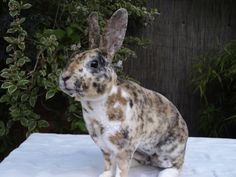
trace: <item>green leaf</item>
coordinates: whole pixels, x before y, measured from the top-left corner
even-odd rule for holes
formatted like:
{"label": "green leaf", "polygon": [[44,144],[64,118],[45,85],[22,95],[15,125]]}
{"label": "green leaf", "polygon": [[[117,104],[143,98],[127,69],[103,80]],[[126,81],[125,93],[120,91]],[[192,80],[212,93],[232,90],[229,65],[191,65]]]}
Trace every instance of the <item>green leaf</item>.
{"label": "green leaf", "polygon": [[21,80],[17,82],[19,83],[17,84],[21,85],[25,85],[29,83],[29,80]]}
{"label": "green leaf", "polygon": [[28,3],[25,4],[20,8],[24,9],[28,9],[32,7],[32,5]]}
{"label": "green leaf", "polygon": [[53,35],[50,35],[49,39],[53,42],[55,42],[57,40],[56,35],[52,34]]}
{"label": "green leaf", "polygon": [[23,57],[25,61],[26,62],[30,62],[31,61],[29,57],[25,56]]}
{"label": "green leaf", "polygon": [[17,93],[17,90],[14,94],[14,96],[11,96],[11,102],[16,103],[17,102],[20,95],[19,94],[19,90]]}
{"label": "green leaf", "polygon": [[7,72],[2,72],[1,75],[1,77],[5,78],[9,78],[9,73]]}
{"label": "green leaf", "polygon": [[1,103],[3,103],[8,101],[9,99],[9,95],[3,95],[2,97],[1,95],[0,102]]}
{"label": "green leaf", "polygon": [[18,31],[18,29],[16,28],[9,28],[7,31],[7,33],[14,33]]}
{"label": "green leaf", "polygon": [[9,13],[11,17],[15,17],[15,16],[19,15],[19,11],[17,10],[13,10],[15,11],[10,11]]}
{"label": "green leaf", "polygon": [[54,90],[49,90],[46,94],[46,100],[50,99],[51,98],[55,95],[56,91]]}
{"label": "green leaf", "polygon": [[27,139],[32,133],[33,132],[27,131],[26,136]]}
{"label": "green leaf", "polygon": [[25,94],[24,93],[21,97],[21,101],[23,102],[26,101],[29,97],[29,95]]}
{"label": "green leaf", "polygon": [[71,27],[67,27],[66,29],[66,33],[69,38],[74,32],[74,29]]}
{"label": "green leaf", "polygon": [[36,127],[37,126],[37,122],[33,119],[32,119],[28,121],[28,129],[29,131],[33,131]]}
{"label": "green leaf", "polygon": [[87,131],[85,125],[85,124],[82,120],[81,118],[81,120],[77,120],[72,122],[71,125],[71,129],[73,130],[77,130],[78,129],[83,132],[86,132]]}
{"label": "green leaf", "polygon": [[8,45],[6,48],[6,52],[8,53],[15,48],[14,47],[12,44]]}
{"label": "green leaf", "polygon": [[40,128],[44,128],[49,127],[49,123],[47,121],[43,120],[39,120],[38,123],[38,127]]}
{"label": "green leaf", "polygon": [[10,95],[16,91],[17,90],[17,86],[15,85],[10,85],[12,86],[8,87],[8,92]]}
{"label": "green leaf", "polygon": [[6,62],[7,65],[15,61],[14,60],[13,58],[8,58],[7,57]]}
{"label": "green leaf", "polygon": [[28,125],[28,120],[25,118],[21,118],[20,121],[22,126],[27,127]]}
{"label": "green leaf", "polygon": [[6,89],[7,89],[13,85],[11,82],[4,82],[1,86],[1,88]]}
{"label": "green leaf", "polygon": [[26,18],[22,17],[24,18],[20,18],[18,22],[18,24],[21,24],[25,22]]}
{"label": "green leaf", "polygon": [[16,0],[10,0],[8,4],[10,10],[19,9],[20,7],[20,3]]}
{"label": "green leaf", "polygon": [[44,80],[45,86],[45,88],[50,88],[54,87],[54,83],[51,81],[46,80],[45,82]]}
{"label": "green leaf", "polygon": [[62,39],[65,35],[65,31],[60,29],[58,29],[54,31],[54,35],[58,38],[56,39]]}
{"label": "green leaf", "polygon": [[14,121],[19,120],[19,116],[21,116],[21,114],[20,110],[16,109],[14,111],[13,109],[10,113],[13,118],[13,120],[16,120]]}
{"label": "green leaf", "polygon": [[13,120],[9,120],[7,123],[7,128],[9,129],[13,126],[14,122]]}
{"label": "green leaf", "polygon": [[24,77],[25,75],[25,71],[20,71],[19,75],[20,77]]}
{"label": "green leaf", "polygon": [[36,114],[33,115],[35,116],[33,116],[35,120],[39,120],[40,119],[40,115]]}
{"label": "green leaf", "polygon": [[25,44],[26,43],[22,42],[18,44],[18,46],[21,50],[25,50]]}
{"label": "green leaf", "polygon": [[46,70],[40,70],[40,74],[43,76],[46,76]]}
{"label": "green leaf", "polygon": [[77,106],[74,104],[70,104],[68,108],[68,111],[71,112],[75,112],[77,110]]}
{"label": "green leaf", "polygon": [[79,35],[75,33],[73,33],[70,37],[73,42],[76,43],[80,42],[81,39]]}
{"label": "green leaf", "polygon": [[4,37],[4,40],[8,42],[9,43],[14,44],[12,43],[17,43],[17,38],[11,37]]}
{"label": "green leaf", "polygon": [[0,137],[5,135],[6,131],[6,129],[5,125],[3,121],[0,121]]}
{"label": "green leaf", "polygon": [[17,106],[16,105],[12,105],[9,109],[9,111],[13,111],[17,110]]}
{"label": "green leaf", "polygon": [[25,59],[24,58],[20,58],[17,62],[18,67],[19,66],[23,66],[25,63]]}
{"label": "green leaf", "polygon": [[35,106],[37,98],[37,96],[31,96],[29,100],[30,105],[33,107]]}

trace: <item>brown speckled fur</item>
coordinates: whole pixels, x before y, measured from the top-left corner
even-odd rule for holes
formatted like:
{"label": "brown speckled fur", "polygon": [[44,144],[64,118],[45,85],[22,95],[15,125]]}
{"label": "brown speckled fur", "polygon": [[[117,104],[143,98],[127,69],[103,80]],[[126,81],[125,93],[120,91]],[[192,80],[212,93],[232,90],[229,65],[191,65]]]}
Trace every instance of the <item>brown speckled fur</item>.
{"label": "brown speckled fur", "polygon": [[184,161],[184,157],[188,135],[186,123],[177,109],[169,100],[159,93],[146,89],[131,81],[123,80],[118,78],[112,66],[112,59],[116,51],[121,47],[124,37],[127,24],[128,15],[126,9],[118,9],[108,22],[105,32],[101,39],[99,47],[97,40],[101,38],[97,36],[99,31],[96,12],[89,17],[91,23],[96,23],[90,25],[90,34],[89,32],[91,50],[80,53],[73,54],[68,64],[65,68],[60,77],[60,87],[64,92],[73,97],[82,103],[84,119],[89,133],[96,144],[100,147],[104,157],[105,163],[104,171],[99,177],[127,177],[131,159],[135,159],[140,163],[163,168],[158,177],[177,177]]}

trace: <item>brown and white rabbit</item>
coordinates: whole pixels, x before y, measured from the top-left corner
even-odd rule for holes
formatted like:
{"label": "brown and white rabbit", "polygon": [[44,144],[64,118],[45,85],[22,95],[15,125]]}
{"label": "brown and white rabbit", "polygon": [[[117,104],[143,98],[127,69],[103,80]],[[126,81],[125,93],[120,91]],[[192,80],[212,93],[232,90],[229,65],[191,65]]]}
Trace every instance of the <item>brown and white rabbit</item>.
{"label": "brown and white rabbit", "polygon": [[119,79],[112,66],[112,60],[115,54],[121,47],[124,39],[128,20],[128,14],[126,10],[122,8],[114,13],[107,23],[105,30],[104,35],[100,36],[100,31],[98,23],[98,17],[96,13],[92,13],[89,17],[89,34],[90,50],[74,53],[71,57],[70,61],[63,71],[60,77],[60,88],[66,93],[82,103],[83,114],[86,125],[90,135],[97,145],[101,148],[105,161],[105,170],[99,177],[127,177],[130,163],[132,158],[143,164],[155,166],[164,169],[159,173],[158,177],[177,177],[183,164],[188,133],[186,124],[176,107],[166,98],[162,95],[156,92],[146,89],[131,81]]}

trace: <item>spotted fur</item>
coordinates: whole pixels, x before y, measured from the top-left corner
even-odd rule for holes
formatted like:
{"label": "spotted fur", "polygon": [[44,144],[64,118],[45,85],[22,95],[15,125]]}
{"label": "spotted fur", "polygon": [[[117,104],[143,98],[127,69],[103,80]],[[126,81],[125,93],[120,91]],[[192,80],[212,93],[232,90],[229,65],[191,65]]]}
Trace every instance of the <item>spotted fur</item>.
{"label": "spotted fur", "polygon": [[139,163],[159,167],[164,169],[159,175],[159,177],[177,177],[183,164],[186,145],[188,134],[186,123],[177,109],[169,100],[159,93],[146,89],[135,83],[130,81],[119,79],[116,74],[111,63],[113,57],[116,51],[121,47],[126,31],[128,15],[126,9],[120,9],[116,11],[108,22],[105,32],[98,46],[98,40],[100,39],[97,18],[96,12],[89,17],[90,27],[89,40],[91,49],[81,53],[76,52],[72,56],[60,77],[60,88],[66,93],[82,103],[83,110],[83,114],[86,125],[90,135],[95,142],[101,149],[103,153],[105,164],[104,172],[99,177],[127,177],[131,159],[136,159]]}

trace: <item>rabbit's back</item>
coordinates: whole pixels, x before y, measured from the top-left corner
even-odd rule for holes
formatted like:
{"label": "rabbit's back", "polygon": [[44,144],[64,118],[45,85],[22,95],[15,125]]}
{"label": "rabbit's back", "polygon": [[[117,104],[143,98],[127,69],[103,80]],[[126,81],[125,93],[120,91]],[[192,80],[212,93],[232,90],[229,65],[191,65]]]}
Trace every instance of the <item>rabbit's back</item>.
{"label": "rabbit's back", "polygon": [[188,131],[186,123],[177,109],[167,98],[162,95],[158,93],[144,88],[135,83],[129,81],[119,80],[118,85],[130,96],[129,101],[131,109],[133,108],[132,118],[130,116],[130,125],[135,124],[134,137],[137,137],[139,144],[136,150],[148,156],[149,161],[145,158],[147,164],[150,163],[153,165],[166,168],[166,167],[175,165],[180,167],[182,165],[183,161],[187,138],[188,138]]}

